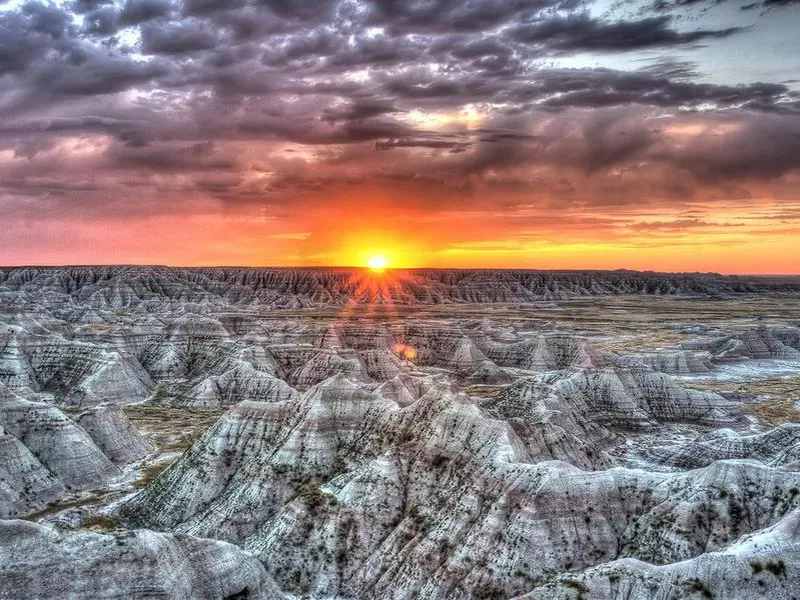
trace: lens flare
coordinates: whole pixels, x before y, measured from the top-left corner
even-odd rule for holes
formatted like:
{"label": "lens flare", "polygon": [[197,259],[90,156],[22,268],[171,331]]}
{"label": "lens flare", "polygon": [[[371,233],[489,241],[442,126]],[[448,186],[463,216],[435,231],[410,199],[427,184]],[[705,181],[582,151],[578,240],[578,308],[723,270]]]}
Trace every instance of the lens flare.
{"label": "lens flare", "polygon": [[412,346],[406,344],[400,343],[394,344],[393,350],[396,355],[402,359],[409,361],[413,361],[417,355],[417,350]]}

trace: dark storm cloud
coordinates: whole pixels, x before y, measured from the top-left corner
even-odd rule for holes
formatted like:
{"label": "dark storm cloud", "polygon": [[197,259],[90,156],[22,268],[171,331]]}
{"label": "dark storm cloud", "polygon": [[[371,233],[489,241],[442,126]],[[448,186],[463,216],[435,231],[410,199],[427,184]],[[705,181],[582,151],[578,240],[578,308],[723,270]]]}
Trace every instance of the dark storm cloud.
{"label": "dark storm cloud", "polygon": [[218,41],[215,32],[202,22],[186,20],[181,22],[164,24],[156,23],[147,23],[141,27],[142,49],[145,53],[175,55],[207,50],[214,48]]}
{"label": "dark storm cloud", "polygon": [[50,35],[53,39],[61,39],[67,32],[70,20],[66,12],[52,5],[36,2],[28,2],[22,6],[22,13],[26,19],[26,27],[33,32]]}
{"label": "dark storm cloud", "polygon": [[[590,17],[585,3],[552,0],[306,1],[272,0],[129,0],[103,1],[80,0],[64,7],[33,1],[0,14],[0,149],[11,150],[15,159],[0,165],[0,186],[36,189],[54,190],[78,174],[95,186],[129,186],[138,190],[194,189],[230,201],[256,201],[336,185],[375,181],[410,182],[461,190],[546,190],[560,201],[574,201],[579,189],[572,176],[597,180],[598,202],[632,202],[636,193],[665,198],[690,198],[699,184],[748,177],[770,180],[800,168],[800,98],[789,83],[717,84],[704,80],[694,62],[663,57],[640,69],[564,68],[550,62],[579,53],[607,54],[702,45],[740,33],[735,27],[690,29],[665,15],[627,20]],[[664,123],[717,121],[738,118],[731,131],[676,142],[663,128]],[[458,114],[468,104],[481,118],[468,126]],[[306,153],[284,153],[284,145],[303,145]],[[548,175],[530,175],[530,169],[545,169]],[[623,172],[637,183],[619,183]]]}
{"label": "dark storm cloud", "polygon": [[697,64],[693,62],[683,60],[679,60],[669,57],[663,57],[651,62],[651,63],[640,70],[646,73],[649,73],[663,79],[691,80],[699,77],[699,73],[697,69]]}
{"label": "dark storm cloud", "polygon": [[100,36],[106,36],[114,34],[119,28],[119,10],[111,6],[103,6],[94,10],[87,12],[84,16],[84,29],[87,33]]}
{"label": "dark storm cloud", "polygon": [[139,169],[152,172],[176,172],[185,171],[192,172],[217,170],[232,171],[236,169],[237,163],[233,158],[218,152],[213,142],[208,141],[187,145],[173,144],[169,143],[149,145],[144,147],[134,147],[118,144],[111,146],[105,153],[105,157],[114,168],[131,169]]}
{"label": "dark storm cloud", "polygon": [[135,122],[97,116],[85,116],[80,118],[59,117],[51,119],[40,119],[21,122],[15,124],[11,123],[0,125],[0,134],[41,132],[46,133],[73,132],[112,132],[119,131]]}
{"label": "dark storm cloud", "polygon": [[375,143],[376,150],[389,150],[397,148],[424,148],[444,150],[448,150],[452,153],[457,153],[466,151],[470,147],[470,143],[453,141],[433,139],[407,139],[391,139],[384,141],[380,141]]}
{"label": "dark storm cloud", "polygon": [[471,32],[483,30],[507,23],[513,19],[530,16],[549,6],[567,6],[568,3],[545,0],[533,3],[528,0],[438,0],[427,2],[411,2],[404,0],[375,0],[372,4],[371,23],[385,25],[396,31],[428,32],[435,31],[445,32],[460,31]]}
{"label": "dark storm cloud", "polygon": [[323,110],[322,115],[322,119],[330,122],[349,121],[362,121],[366,119],[377,117],[397,112],[397,109],[392,102],[386,100],[374,99],[356,101],[347,105],[333,107]]}
{"label": "dark storm cloud", "polygon": [[119,22],[123,25],[128,26],[143,23],[161,17],[167,16],[171,10],[171,6],[169,0],[126,0],[122,7],[119,18]]}
{"label": "dark storm cloud", "polygon": [[84,18],[84,29],[87,33],[98,36],[106,36],[111,35],[123,28],[138,25],[156,19],[168,16],[172,9],[170,2],[166,0],[126,0],[120,7],[110,3],[105,3],[85,11]]}
{"label": "dark storm cloud", "polygon": [[798,4],[800,4],[800,0],[765,0],[762,4],[763,7],[768,8],[778,8],[789,7]]}
{"label": "dark storm cloud", "polygon": [[245,0],[183,0],[183,14],[191,16],[204,15],[220,11],[240,9],[246,4]]}
{"label": "dark storm cloud", "polygon": [[80,47],[72,50],[65,60],[54,63],[42,64],[31,73],[31,81],[37,92],[63,96],[85,96],[109,94],[126,90],[133,86],[147,82],[166,73],[167,67],[161,64],[152,62],[140,63],[118,56],[111,56],[93,49]]}
{"label": "dark storm cloud", "polygon": [[309,20],[317,21],[321,20],[326,21],[330,16],[335,3],[333,0],[256,0],[258,4],[268,8],[275,14],[288,19]]}
{"label": "dark storm cloud", "polygon": [[72,2],[71,7],[74,12],[78,14],[86,13],[97,9],[100,7],[112,4],[113,0],[76,0]]}
{"label": "dark storm cloud", "polygon": [[312,57],[316,59],[330,56],[336,53],[342,46],[343,42],[340,37],[327,28],[320,28],[305,36],[290,37],[280,49],[268,50],[263,59],[266,64],[273,65],[280,65],[297,60]]}
{"label": "dark storm cloud", "polygon": [[551,107],[595,107],[637,104],[665,107],[693,108],[705,105],[721,108],[733,107],[758,109],[767,111],[800,113],[800,100],[786,85],[759,83],[736,86],[729,86],[699,83],[664,78],[647,71],[627,72],[597,69],[580,71],[555,71],[543,74],[544,79],[539,86],[539,95],[544,97],[540,104]]}
{"label": "dark storm cloud", "polygon": [[27,2],[19,10],[0,13],[0,76],[9,73],[21,73],[51,52],[58,54],[69,50],[71,44],[70,33],[74,32],[69,15],[56,7],[36,2]]}
{"label": "dark storm cloud", "polygon": [[780,177],[793,170],[800,168],[800,116],[782,117],[775,115],[762,115],[757,118],[743,119],[734,130],[724,136],[724,147],[719,147],[719,136],[705,136],[694,139],[689,147],[666,147],[653,154],[655,158],[691,171],[700,179],[717,183],[729,183],[738,179],[751,178],[765,181]]}
{"label": "dark storm cloud", "polygon": [[209,18],[213,19],[213,23],[230,31],[235,42],[259,41],[266,36],[270,36],[277,33],[284,33],[296,29],[270,11],[252,7],[246,7],[240,10],[225,10],[212,15],[205,15]]}
{"label": "dark storm cloud", "polygon": [[682,33],[670,27],[671,18],[667,16],[654,17],[636,21],[604,22],[593,18],[586,14],[578,14],[565,17],[555,17],[516,27],[511,32],[513,39],[522,43],[540,45],[551,51],[562,52],[590,51],[601,52],[617,52],[650,47],[665,47],[692,44],[706,40],[727,37],[738,32],[739,28],[730,28],[719,30],[700,30]]}
{"label": "dark storm cloud", "polygon": [[463,102],[489,102],[510,104],[525,108],[546,107],[559,110],[573,106],[586,107],[601,107],[637,104],[664,107],[696,108],[702,106],[719,108],[744,107],[772,112],[800,112],[800,99],[787,85],[760,83],[736,86],[715,85],[686,80],[686,71],[680,73],[680,80],[665,76],[656,69],[645,69],[637,71],[622,71],[606,69],[543,69],[531,71],[526,75],[514,73],[499,76],[459,72],[443,74],[413,67],[376,76],[376,80],[384,94],[410,102],[424,102],[426,106],[447,105],[459,99]]}
{"label": "dark storm cloud", "polygon": [[751,11],[757,9],[767,10],[788,7],[800,3],[800,0],[762,0],[754,2],[747,0],[656,0],[646,8],[651,11],[662,12],[677,11],[683,8],[696,6],[705,9],[722,4],[734,4],[738,3],[741,11]]}

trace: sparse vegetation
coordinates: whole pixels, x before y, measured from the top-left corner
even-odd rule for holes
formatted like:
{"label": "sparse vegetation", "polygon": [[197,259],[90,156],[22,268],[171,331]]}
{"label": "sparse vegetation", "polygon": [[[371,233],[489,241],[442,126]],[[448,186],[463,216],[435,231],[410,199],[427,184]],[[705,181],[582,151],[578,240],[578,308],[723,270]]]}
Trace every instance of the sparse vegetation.
{"label": "sparse vegetation", "polygon": [[81,523],[82,528],[97,532],[106,533],[114,531],[119,527],[120,523],[116,518],[106,515],[93,515],[85,518]]}
{"label": "sparse vegetation", "polygon": [[301,484],[297,489],[297,497],[304,501],[309,510],[313,514],[327,506],[332,506],[337,504],[335,496],[331,494],[324,492],[315,481],[311,481]]}
{"label": "sparse vegetation", "polygon": [[716,391],[739,392],[752,399],[743,405],[744,412],[755,417],[764,427],[774,427],[785,423],[800,422],[800,412],[796,407],[800,397],[800,376],[793,377],[778,377],[744,382],[738,381],[692,381],[691,388]]}
{"label": "sparse vegetation", "polygon": [[562,581],[562,582],[565,587],[573,589],[577,592],[576,600],[585,600],[587,597],[587,595],[590,591],[589,587],[583,583],[577,580],[571,579],[566,579]]}
{"label": "sparse vegetation", "polygon": [[771,560],[766,562],[765,567],[767,571],[768,571],[777,577],[786,577],[786,571],[787,573],[786,565],[784,561],[780,559],[776,560]]}
{"label": "sparse vegetation", "polygon": [[164,471],[170,466],[171,461],[163,461],[151,463],[143,467],[141,475],[133,484],[135,488],[145,488],[151,483]]}
{"label": "sparse vegetation", "polygon": [[124,411],[127,417],[142,434],[161,452],[183,452],[198,440],[208,428],[216,422],[224,410],[220,408],[189,408],[165,406],[150,401],[144,404],[125,406]]}

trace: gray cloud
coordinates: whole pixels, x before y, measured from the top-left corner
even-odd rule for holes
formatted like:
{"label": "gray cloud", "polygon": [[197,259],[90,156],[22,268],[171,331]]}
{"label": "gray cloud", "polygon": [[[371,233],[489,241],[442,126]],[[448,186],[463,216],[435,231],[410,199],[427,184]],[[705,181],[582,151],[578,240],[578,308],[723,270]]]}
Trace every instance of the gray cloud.
{"label": "gray cloud", "polygon": [[[466,194],[488,189],[514,194],[547,192],[558,202],[579,202],[582,181],[593,181],[593,202],[626,204],[644,196],[681,201],[692,196],[699,187],[753,178],[766,183],[800,168],[800,97],[790,84],[771,82],[722,85],[705,80],[694,62],[664,55],[640,68],[563,67],[552,63],[553,57],[682,49],[739,34],[737,27],[693,29],[664,14],[624,21],[590,16],[582,2],[474,0],[440,0],[424,2],[332,0],[324,2],[183,0],[78,1],[64,8],[32,1],[0,15],[0,108],[6,117],[0,125],[0,148],[11,150],[15,159],[0,164],[0,192],[70,195],[71,190],[129,187],[142,194],[186,188],[228,202],[267,202],[333,186],[381,182],[433,186]],[[666,124],[720,125],[720,130],[675,141]],[[482,117],[468,126],[457,115],[467,104]],[[305,145],[306,153],[284,153],[285,145]],[[63,150],[78,143],[81,152]]]}
{"label": "gray cloud", "polygon": [[511,35],[517,41],[528,44],[538,45],[551,52],[574,52],[578,51],[617,52],[654,47],[669,47],[696,43],[711,39],[723,38],[737,33],[741,29],[735,27],[718,30],[699,30],[687,32],[680,32],[670,27],[671,18],[667,16],[652,17],[636,21],[603,22],[584,13],[567,16],[544,19],[528,24],[515,27]]}
{"label": "gray cloud", "polygon": [[119,15],[119,22],[126,26],[138,24],[169,15],[171,10],[171,6],[169,0],[125,0]]}
{"label": "gray cloud", "polygon": [[142,49],[147,54],[159,54],[176,55],[212,49],[216,46],[218,39],[214,31],[204,23],[197,21],[186,21],[164,24],[158,23],[147,23],[141,27]]}

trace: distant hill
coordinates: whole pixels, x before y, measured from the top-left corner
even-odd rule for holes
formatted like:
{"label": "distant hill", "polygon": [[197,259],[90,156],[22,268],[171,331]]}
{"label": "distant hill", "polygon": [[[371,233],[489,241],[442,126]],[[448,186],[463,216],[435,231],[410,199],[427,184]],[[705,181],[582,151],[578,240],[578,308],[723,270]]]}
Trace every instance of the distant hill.
{"label": "distant hill", "polygon": [[181,304],[201,304],[211,308],[258,306],[276,308],[339,306],[349,303],[423,304],[525,302],[599,296],[635,295],[721,297],[767,293],[800,294],[800,277],[725,276],[709,273],[662,273],[621,270],[607,271],[465,270],[441,269],[392,270],[379,275],[355,268],[254,268],[232,267],[200,268],[174,268],[159,266],[67,266],[63,267],[24,267],[0,268],[0,303],[8,305],[30,303],[51,306],[75,304],[97,309],[142,307],[152,311],[171,310]]}

